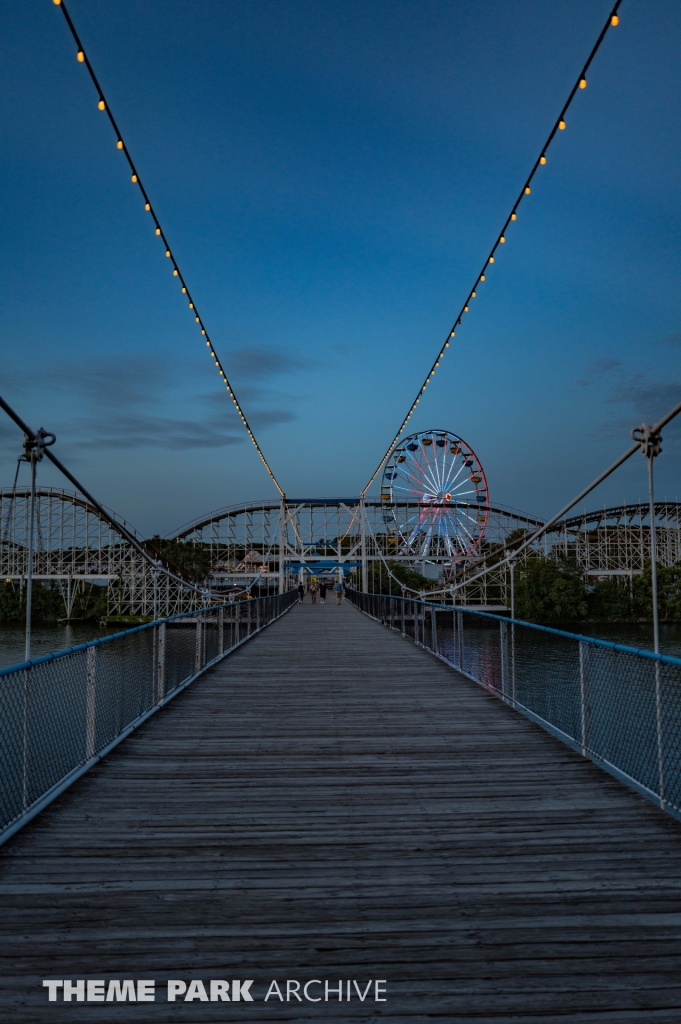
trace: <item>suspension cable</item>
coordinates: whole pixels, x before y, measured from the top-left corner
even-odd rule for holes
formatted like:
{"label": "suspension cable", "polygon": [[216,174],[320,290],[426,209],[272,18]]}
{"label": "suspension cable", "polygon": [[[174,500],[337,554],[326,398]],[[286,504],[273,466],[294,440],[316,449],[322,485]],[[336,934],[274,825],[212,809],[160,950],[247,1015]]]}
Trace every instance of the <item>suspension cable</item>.
{"label": "suspension cable", "polygon": [[131,173],[131,182],[137,185],[144,201],[144,208],[151,215],[155,228],[155,232],[162,242],[174,276],[178,278],[182,292],[187,297],[189,308],[192,312],[208,348],[211,357],[229,396],[263,464],[281,497],[284,498],[284,493],[264,455],[237,397],[208,333],[205,323],[200,315],[165,234],[127,146],[82,44],[71,17],[63,0],[53,0],[53,4],[60,7],[77,47],[77,60],[85,65],[98,95],[98,108],[106,113],[116,136],[116,147],[122,151],[127,160]]}
{"label": "suspension cable", "polygon": [[373,474],[361,493],[361,498],[365,495],[389,456],[394,446],[410,420],[427,388],[428,384],[434,377],[456,332],[456,328],[461,325],[462,317],[469,312],[470,304],[476,297],[481,283],[485,282],[490,265],[494,264],[498,248],[506,242],[506,233],[511,223],[517,220],[517,213],[523,199],[531,193],[531,184],[538,168],[547,164],[547,152],[557,132],[566,129],[565,116],[577,92],[586,88],[587,84],[586,74],[604,39],[609,28],[619,25],[618,11],[622,0],[616,0],[595,44],[564,104],[557,119],[503,225],[454,322],[451,329],[398,430]]}
{"label": "suspension cable", "polygon": [[[133,547],[142,558],[156,570],[182,586],[204,597],[224,598],[224,595],[209,590],[185,579],[172,570],[168,559],[149,542],[141,543],[133,533],[90,493],[50,450],[49,447],[43,447],[42,452],[69,481],[86,499],[103,519]],[[32,430],[6,401],[0,395],[0,407],[22,431],[27,439],[35,442],[38,438],[36,432]],[[145,545],[152,549],[158,557],[154,558]],[[170,565],[163,565],[164,560]],[[251,588],[245,588],[240,593]]]}

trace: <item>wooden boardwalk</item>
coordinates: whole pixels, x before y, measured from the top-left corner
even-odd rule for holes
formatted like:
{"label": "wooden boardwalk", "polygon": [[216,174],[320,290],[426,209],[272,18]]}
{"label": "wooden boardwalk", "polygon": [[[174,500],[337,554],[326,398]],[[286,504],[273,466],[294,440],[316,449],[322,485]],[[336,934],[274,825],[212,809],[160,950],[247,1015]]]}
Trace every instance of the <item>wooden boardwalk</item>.
{"label": "wooden boardwalk", "polygon": [[[673,820],[428,654],[344,604],[296,608],[188,689],[0,850],[1,1021],[22,1024],[50,1022],[179,1022],[369,1020],[555,1024],[678,1024],[681,1020],[681,829]],[[157,1002],[48,1004],[42,978],[156,979]],[[253,979],[254,1002],[165,1002],[166,979]],[[343,1002],[262,1001],[273,978],[286,991],[286,980],[343,982]],[[386,1002],[345,998],[348,979],[360,986],[386,978]]]}

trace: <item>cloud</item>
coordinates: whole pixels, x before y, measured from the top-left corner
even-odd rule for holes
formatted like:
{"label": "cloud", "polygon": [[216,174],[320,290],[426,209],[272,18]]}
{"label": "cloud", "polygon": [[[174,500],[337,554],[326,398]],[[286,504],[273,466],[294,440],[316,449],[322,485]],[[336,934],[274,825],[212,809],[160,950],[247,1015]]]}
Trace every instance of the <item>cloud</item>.
{"label": "cloud", "polygon": [[681,347],[681,333],[677,333],[668,336],[660,340],[658,344],[668,347]]}
{"label": "cloud", "polygon": [[172,366],[167,359],[161,356],[126,354],[125,356],[103,357],[92,357],[77,364],[57,360],[49,369],[50,383],[59,390],[77,394],[90,404],[116,409],[127,408],[157,400],[161,390],[173,384]]}
{"label": "cloud", "polygon": [[228,375],[233,376],[235,381],[260,379],[280,375],[297,373],[310,367],[310,365],[277,349],[260,346],[250,346],[227,351],[224,356],[224,363]]}
{"label": "cloud", "polygon": [[623,379],[613,390],[612,394],[605,400],[609,403],[627,403],[631,405],[635,413],[645,422],[653,423],[660,419],[667,412],[681,401],[681,381],[640,383],[642,375],[637,374],[628,379]]}
{"label": "cloud", "polygon": [[173,450],[183,450],[193,448],[216,448],[243,443],[246,438],[243,428],[235,421],[233,426],[213,421],[198,421],[140,414],[103,419],[95,418],[83,418],[75,421],[70,431],[77,437],[79,448],[114,449],[127,449],[151,447]]}
{"label": "cloud", "polygon": [[595,380],[605,378],[620,370],[622,365],[620,360],[606,357],[595,362],[588,367],[584,378],[578,379],[575,383],[581,386],[587,386]]}
{"label": "cloud", "polygon": [[[22,378],[11,370],[3,375],[6,382],[20,381],[28,392],[44,390],[46,379],[57,404],[50,414],[50,423],[57,423],[60,437],[67,437],[81,450],[100,450],[157,448],[171,450],[226,447],[244,443],[249,439],[223,386],[202,394],[198,387],[205,387],[205,373],[191,359],[159,353],[145,354],[127,353],[119,356],[88,356],[79,362],[57,360]],[[230,359],[246,383],[237,390],[253,430],[264,432],[273,427],[297,420],[293,399],[287,400],[255,382],[270,376],[296,372],[302,366],[300,362],[272,348],[250,346],[237,350]],[[9,446],[14,439],[19,452],[22,439],[11,423],[0,420],[0,442]]]}

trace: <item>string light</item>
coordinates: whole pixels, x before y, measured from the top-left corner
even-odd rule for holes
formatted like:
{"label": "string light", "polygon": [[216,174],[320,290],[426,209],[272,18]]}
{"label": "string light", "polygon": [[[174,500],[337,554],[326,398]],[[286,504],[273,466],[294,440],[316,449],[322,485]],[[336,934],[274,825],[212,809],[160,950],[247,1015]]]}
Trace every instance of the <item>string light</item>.
{"label": "string light", "polygon": [[[131,157],[128,149],[124,147],[122,136],[94,72],[89,61],[86,61],[84,50],[72,20],[63,0],[54,0],[55,5],[60,7],[62,11],[77,48],[77,60],[85,64],[99,98],[99,110],[106,110],[108,118],[117,138],[117,148],[124,150],[131,172],[131,181],[138,186],[144,200],[146,212],[151,212],[156,225],[155,232],[157,236],[162,236],[160,225]],[[221,380],[226,382],[229,393],[252,442],[281,497],[286,497],[262,452],[239,403],[229,384],[227,376],[214,352],[212,344],[198,315],[195,315],[195,322],[201,324],[202,335],[207,337],[206,343],[215,359],[215,364],[218,369]],[[189,293],[175,260],[164,236],[163,240],[166,245],[166,257],[171,258],[173,266],[173,275],[179,277],[182,285],[182,293],[187,294],[190,300],[189,308],[195,311],[195,305]]]}
{"label": "string light", "polygon": [[[495,253],[499,244],[504,244],[506,240],[505,234],[509,223],[517,221],[517,209],[525,196],[531,194],[531,184],[534,176],[539,167],[547,163],[546,154],[557,132],[566,128],[565,116],[578,90],[586,88],[587,83],[586,74],[606,35],[608,28],[619,24],[618,10],[622,0],[616,1],[579,76],[574,85],[525,183],[484,264],[485,268],[495,262]],[[398,440],[420,400],[416,397],[384,455],[360,495],[364,497]],[[455,320],[455,326],[460,325],[462,314],[469,312],[468,299]],[[435,369],[440,367],[437,360],[428,372],[425,379],[426,383],[432,379]],[[476,277],[476,284],[486,279],[483,271]],[[469,293],[469,299],[476,296],[475,289]],[[421,395],[425,389],[425,383],[416,394]],[[453,338],[455,333],[453,328],[447,337]],[[444,347],[449,347],[449,340]]]}

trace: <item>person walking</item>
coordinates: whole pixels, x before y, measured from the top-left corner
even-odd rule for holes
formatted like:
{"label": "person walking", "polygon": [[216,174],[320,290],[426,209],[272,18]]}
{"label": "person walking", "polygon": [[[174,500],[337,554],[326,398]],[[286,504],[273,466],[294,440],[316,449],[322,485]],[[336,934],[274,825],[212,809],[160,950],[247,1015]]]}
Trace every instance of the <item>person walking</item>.
{"label": "person walking", "polygon": [[311,603],[316,603],[317,589],[317,585],[313,582],[310,587],[309,591],[311,599]]}
{"label": "person walking", "polygon": [[335,593],[336,599],[336,604],[339,605],[341,604],[343,596],[343,585],[339,579],[334,585],[333,589]]}
{"label": "person walking", "polygon": [[303,582],[301,581],[298,586],[297,591],[298,589],[298,600],[302,605],[305,593],[305,588]]}
{"label": "person walking", "polygon": [[325,604],[325,599],[326,595],[327,585],[325,581],[321,581],[319,585],[320,604]]}

